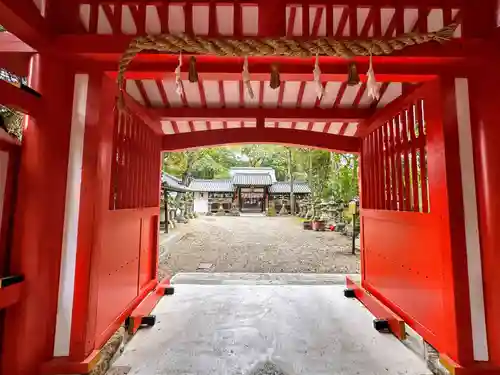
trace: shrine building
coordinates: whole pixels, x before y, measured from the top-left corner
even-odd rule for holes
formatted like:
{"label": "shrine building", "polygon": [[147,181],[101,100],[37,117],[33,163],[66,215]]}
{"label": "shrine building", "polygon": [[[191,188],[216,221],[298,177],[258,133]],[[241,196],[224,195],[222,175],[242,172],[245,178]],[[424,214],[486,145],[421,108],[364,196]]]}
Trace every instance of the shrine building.
{"label": "shrine building", "polygon": [[[166,174],[163,180],[170,181],[171,190],[178,191],[179,187],[194,193],[194,210],[198,213],[216,213],[221,205],[225,211],[229,212],[233,204],[242,212],[267,212],[270,204],[274,206],[279,212],[284,201],[288,212],[290,208],[290,182],[277,181],[275,169],[267,167],[256,168],[252,167],[240,167],[230,169],[230,179],[191,179],[186,187],[179,178]],[[293,186],[296,202],[307,197],[311,192],[309,185],[303,181],[294,181]],[[173,188],[177,185],[177,190]]]}

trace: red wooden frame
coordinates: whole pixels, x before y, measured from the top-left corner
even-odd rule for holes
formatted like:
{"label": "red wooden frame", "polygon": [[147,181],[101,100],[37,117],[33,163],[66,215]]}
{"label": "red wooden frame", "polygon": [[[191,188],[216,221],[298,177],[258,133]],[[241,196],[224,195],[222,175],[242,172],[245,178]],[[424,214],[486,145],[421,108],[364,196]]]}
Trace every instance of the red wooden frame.
{"label": "red wooden frame", "polygon": [[44,110],[44,102],[43,98],[39,98],[34,95],[15,86],[4,80],[0,80],[0,104],[7,106],[25,113],[36,117],[41,116]]}
{"label": "red wooden frame", "polygon": [[156,288],[149,293],[147,297],[143,299],[141,303],[132,311],[128,319],[129,326],[128,330],[130,334],[134,334],[139,328],[142,322],[142,318],[149,315],[162,297],[165,295],[165,289],[171,285],[169,279],[165,279],[160,282]]}
{"label": "red wooden frame", "polygon": [[230,120],[263,119],[268,119],[277,121],[284,120],[291,122],[308,120],[306,121],[317,122],[327,121],[334,122],[358,122],[366,119],[374,114],[373,109],[359,109],[343,108],[321,109],[319,112],[317,108],[220,108],[203,108],[174,107],[170,108],[148,109],[150,117],[164,120],[175,121],[179,121],[188,119],[193,120],[210,120],[214,121],[221,120],[226,121]]}
{"label": "red wooden frame", "polygon": [[[425,84],[372,115],[366,121],[357,134],[364,140],[305,131],[265,128],[264,116],[257,117],[257,127],[181,134],[173,119],[174,136],[162,136],[159,120],[127,97],[135,121],[148,125],[152,130],[125,122],[123,132],[137,143],[114,136],[116,84],[103,76],[104,71],[116,77],[117,63],[132,36],[122,34],[120,21],[123,9],[111,0],[49,1],[44,18],[31,0],[0,0],[0,24],[41,54],[35,60],[33,85],[43,96],[37,99],[0,81],[0,101],[31,114],[25,134],[19,184],[20,201],[15,211],[12,270],[26,275],[25,297],[6,310],[7,323],[2,355],[17,361],[3,361],[2,368],[7,375],[36,374],[41,363],[51,357],[58,290],[45,285],[58,285],[69,142],[74,72],[90,73],[83,161],[75,294],[82,297],[74,301],[70,356],[46,364],[63,372],[86,372],[98,357],[98,349],[136,306],[156,287],[156,259],[158,212],[156,205],[159,182],[156,173],[160,146],[168,150],[238,142],[273,142],[304,145],[348,152],[361,152],[362,217],[363,287],[394,311],[449,357],[455,374],[488,374],[500,367],[499,323],[495,319],[500,308],[500,284],[494,265],[498,263],[497,207],[498,169],[497,91],[499,76],[492,63],[498,58],[492,43],[497,39],[496,1],[484,0],[479,8],[474,2],[430,0],[418,1],[346,0],[336,37],[348,27],[352,35],[382,34],[380,14],[370,11],[365,24],[358,30],[357,8],[394,6],[395,11],[385,36],[404,30],[404,8],[413,7],[418,10],[417,29],[425,31],[430,8],[443,8],[444,23],[453,22],[452,9],[458,9],[464,38],[442,45],[423,45],[387,56],[374,58],[375,70],[384,92],[390,82],[427,82],[441,77],[440,83]],[[475,91],[471,98],[479,209],[490,361],[482,366],[472,363],[469,307],[466,262],[456,112],[451,76],[468,77]],[[293,30],[293,13],[302,12],[302,35],[316,35],[323,12],[328,34],[333,30],[332,2],[325,0],[299,2],[258,0],[258,37],[287,35]],[[173,76],[178,56],[144,53],[135,58],[126,75],[128,79],[159,79]],[[198,57],[197,69],[201,80],[241,80],[241,58]],[[272,60],[280,64],[281,80],[311,81],[313,59],[279,58]],[[139,33],[145,32],[145,5],[156,4],[161,20],[168,20],[167,0],[126,1]],[[345,81],[346,60],[327,56],[321,59],[322,81]],[[186,3],[186,32],[193,32],[192,13],[195,5],[209,4],[209,35],[219,33],[214,5],[203,0],[172,1]],[[251,79],[261,81],[258,100],[262,105],[265,80],[269,79],[269,58],[250,58]],[[109,210],[111,183],[124,183],[128,188],[120,192],[129,209]],[[243,35],[243,5],[232,0],[219,0],[233,7],[235,36]],[[110,17],[113,35],[91,35],[97,31],[99,4]],[[78,5],[90,4],[90,34],[80,25]],[[130,176],[112,170],[113,157],[119,147]],[[368,57],[353,58],[362,73],[368,70]],[[17,67],[26,64],[25,50],[22,57],[17,56],[6,66]],[[308,113],[308,118],[323,118],[319,111]],[[216,116],[228,120],[228,108]],[[278,102],[283,99],[286,83],[282,85]],[[168,107],[164,91],[160,88],[163,104]],[[430,184],[416,185],[419,176]],[[141,158],[133,158],[139,143]],[[0,47],[0,56],[13,55]],[[417,212],[420,193],[423,213]],[[319,9],[314,19],[309,20],[309,13]],[[294,10],[286,20],[286,6]],[[475,74],[487,72],[489,80]],[[166,22],[160,22],[162,31],[166,32]],[[427,151],[428,165],[421,156]],[[419,104],[424,98],[425,114]],[[241,122],[242,112],[234,112]],[[423,115],[427,131],[424,138]]]}
{"label": "red wooden frame", "polygon": [[356,153],[360,151],[360,142],[358,138],[345,136],[308,131],[290,129],[272,128],[239,128],[235,129],[222,129],[203,132],[197,132],[183,133],[163,136],[162,151],[172,151],[195,148],[240,143],[265,143],[298,145],[326,149],[339,152],[345,152]]}

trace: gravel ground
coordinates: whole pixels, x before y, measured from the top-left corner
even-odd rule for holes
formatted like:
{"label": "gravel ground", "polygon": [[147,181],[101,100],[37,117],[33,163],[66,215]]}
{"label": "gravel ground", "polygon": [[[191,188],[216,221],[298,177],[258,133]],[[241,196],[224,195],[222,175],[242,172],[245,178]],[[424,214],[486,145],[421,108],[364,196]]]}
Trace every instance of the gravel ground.
{"label": "gravel ground", "polygon": [[[201,216],[176,229],[183,233],[177,242],[165,246],[160,255],[160,277],[171,276],[179,272],[192,272],[196,271],[209,272],[311,273],[359,273],[360,269],[359,255],[351,255],[351,239],[334,232],[316,232],[303,230],[299,219],[292,217],[273,217],[253,216],[229,217]],[[204,268],[200,269],[201,263],[207,263]]]}

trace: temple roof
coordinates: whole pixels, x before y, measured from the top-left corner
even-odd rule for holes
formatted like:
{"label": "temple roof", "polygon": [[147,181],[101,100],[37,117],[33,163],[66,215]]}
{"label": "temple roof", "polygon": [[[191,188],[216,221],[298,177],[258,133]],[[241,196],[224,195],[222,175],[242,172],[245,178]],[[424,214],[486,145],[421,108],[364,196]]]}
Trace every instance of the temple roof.
{"label": "temple roof", "polygon": [[[290,183],[288,182],[277,182],[275,183],[269,187],[269,193],[274,194],[287,193],[285,194],[290,193]],[[311,190],[307,183],[303,181],[298,181],[293,183],[293,192],[299,194],[310,194]]]}
{"label": "temple roof", "polygon": [[192,190],[188,188],[188,187],[182,184],[182,180],[175,176],[163,172],[161,177],[162,185],[162,186],[168,190],[179,192],[187,192]]}
{"label": "temple roof", "polygon": [[203,192],[233,192],[234,188],[231,180],[215,180],[197,179],[193,179],[190,184],[188,188],[192,191]]}
{"label": "temple roof", "polygon": [[[268,186],[270,194],[285,194],[290,193],[290,183],[281,181],[273,181],[273,176],[274,170],[271,168],[246,168],[246,170],[254,172],[254,173],[234,173],[231,179],[218,180],[216,179],[192,179],[188,186],[184,185],[181,179],[177,177],[164,172],[162,174],[162,186],[168,190],[180,192],[233,192],[237,186]],[[294,181],[294,193],[301,194],[307,194],[311,193],[311,189],[305,181]],[[238,172],[245,170],[244,168],[239,168]],[[255,173],[257,171],[263,173]]]}
{"label": "temple roof", "polygon": [[234,185],[241,185],[245,186],[249,185],[258,186],[269,186],[273,184],[272,178],[270,174],[266,173],[261,174],[251,173],[238,173],[233,176],[232,181]]}

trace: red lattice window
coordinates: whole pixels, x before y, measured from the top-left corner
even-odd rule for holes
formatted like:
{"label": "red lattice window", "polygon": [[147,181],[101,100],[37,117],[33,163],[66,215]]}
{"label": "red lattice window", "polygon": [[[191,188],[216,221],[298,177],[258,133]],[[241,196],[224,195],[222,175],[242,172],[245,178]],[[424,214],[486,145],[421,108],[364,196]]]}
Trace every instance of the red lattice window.
{"label": "red lattice window", "polygon": [[127,209],[159,206],[160,151],[160,139],[150,128],[134,115],[116,113],[114,140],[114,155],[112,169],[112,178],[110,200],[110,209]]}
{"label": "red lattice window", "polygon": [[425,117],[424,100],[418,100],[403,110],[363,139],[363,148],[362,152],[363,160],[362,170],[363,176],[363,207],[370,209],[381,209],[399,211],[407,211],[429,213],[430,208],[428,188]]}

